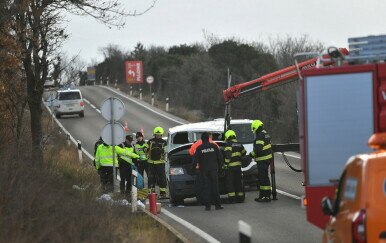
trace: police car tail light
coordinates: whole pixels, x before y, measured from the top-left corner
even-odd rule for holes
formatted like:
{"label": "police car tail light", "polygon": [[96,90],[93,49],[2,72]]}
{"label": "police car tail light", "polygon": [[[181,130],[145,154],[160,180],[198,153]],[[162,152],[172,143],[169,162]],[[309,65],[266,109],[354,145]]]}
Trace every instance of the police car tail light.
{"label": "police car tail light", "polygon": [[84,103],[82,102],[80,102],[80,106],[84,106]]}
{"label": "police car tail light", "polygon": [[183,168],[178,167],[176,168],[170,168],[169,173],[171,175],[180,175],[184,174]]}
{"label": "police car tail light", "polygon": [[359,210],[354,216],[352,224],[352,234],[353,242],[358,243],[366,243],[366,211],[364,210]]}
{"label": "police car tail light", "polygon": [[60,104],[59,105],[58,103],[57,108],[60,108]]}

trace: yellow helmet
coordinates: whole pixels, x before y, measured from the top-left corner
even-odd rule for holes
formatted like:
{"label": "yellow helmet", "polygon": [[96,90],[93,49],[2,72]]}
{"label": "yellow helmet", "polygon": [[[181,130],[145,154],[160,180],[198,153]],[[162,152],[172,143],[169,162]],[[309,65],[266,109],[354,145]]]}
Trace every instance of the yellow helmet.
{"label": "yellow helmet", "polygon": [[265,125],[259,120],[254,120],[251,124],[251,129],[255,134],[256,130],[260,127],[262,127]]}
{"label": "yellow helmet", "polygon": [[236,138],[236,135],[234,131],[232,130],[228,130],[225,134],[225,140],[228,140],[230,138],[228,137],[235,136]]}
{"label": "yellow helmet", "polygon": [[156,135],[156,134],[163,135],[164,133],[164,131],[162,127],[156,127],[154,130],[153,134]]}

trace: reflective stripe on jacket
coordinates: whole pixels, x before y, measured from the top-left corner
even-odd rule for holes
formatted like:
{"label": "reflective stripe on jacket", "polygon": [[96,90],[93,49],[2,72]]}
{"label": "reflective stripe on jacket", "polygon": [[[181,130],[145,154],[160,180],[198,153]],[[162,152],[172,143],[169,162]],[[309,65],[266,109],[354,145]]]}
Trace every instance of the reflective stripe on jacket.
{"label": "reflective stripe on jacket", "polygon": [[125,147],[127,148],[123,148],[125,149],[125,153],[121,155],[120,154],[120,158],[126,162],[128,162],[128,163],[133,165],[132,157],[133,158],[135,159],[141,157],[134,152],[134,148],[132,147]]}
{"label": "reflective stripe on jacket", "polygon": [[142,158],[137,160],[139,161],[144,161],[148,159],[147,157],[147,153],[149,146],[146,142],[142,141],[141,143],[139,142],[137,142],[134,146],[135,153],[141,157]]}
{"label": "reflective stripe on jacket", "polygon": [[165,163],[164,156],[165,158],[165,151],[166,141],[161,138],[153,138],[148,141],[149,148],[147,152],[148,158],[148,163],[155,164],[160,164]]}
{"label": "reflective stripe on jacket", "polygon": [[[102,166],[106,166],[109,167],[113,166],[113,159],[112,146],[102,144],[98,146],[95,158],[95,163],[96,169],[98,169]],[[118,155],[129,156],[130,152],[127,149],[129,148],[122,148],[118,146],[115,146],[115,151],[116,155],[115,158],[114,163],[116,167],[119,167],[118,162]]]}
{"label": "reflective stripe on jacket", "polygon": [[244,156],[246,153],[244,146],[235,139],[233,139],[229,141],[228,140],[225,146],[224,153],[225,151],[225,166],[231,167],[234,168],[239,168],[241,169],[242,164],[241,160],[241,156]]}
{"label": "reflective stripe on jacket", "polygon": [[253,152],[252,150],[251,154],[254,158],[256,162],[259,161],[269,160],[273,158],[273,154],[271,146],[271,139],[269,134],[264,130],[262,130],[262,131],[256,134],[256,138],[254,142]]}

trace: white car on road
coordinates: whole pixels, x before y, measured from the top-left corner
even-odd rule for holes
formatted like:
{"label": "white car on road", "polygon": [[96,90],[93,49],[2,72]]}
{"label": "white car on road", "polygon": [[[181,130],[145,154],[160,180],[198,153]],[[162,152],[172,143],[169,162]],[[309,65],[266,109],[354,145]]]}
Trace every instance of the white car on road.
{"label": "white car on road", "polygon": [[61,89],[57,91],[57,96],[55,104],[55,114],[57,118],[59,118],[63,115],[70,115],[77,114],[81,117],[84,117],[84,104],[81,92],[79,89],[69,88],[64,88],[66,89]]}

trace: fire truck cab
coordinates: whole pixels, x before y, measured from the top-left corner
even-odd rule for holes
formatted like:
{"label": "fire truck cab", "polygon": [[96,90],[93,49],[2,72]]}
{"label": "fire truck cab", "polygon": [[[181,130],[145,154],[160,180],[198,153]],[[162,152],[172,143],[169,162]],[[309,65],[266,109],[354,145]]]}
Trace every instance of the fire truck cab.
{"label": "fire truck cab", "polygon": [[[295,65],[261,77],[255,80],[235,85],[223,91],[224,100],[228,103],[234,99],[258,91],[264,91],[287,82],[298,81],[297,99],[300,148],[302,163],[302,169],[304,173],[305,201],[308,221],[325,230],[328,223],[327,231],[332,226],[336,211],[332,211],[326,215],[322,211],[321,202],[324,197],[334,198],[335,192],[340,185],[347,185],[344,183],[355,183],[350,179],[340,177],[343,170],[353,167],[352,163],[345,168],[347,159],[356,154],[371,154],[356,159],[365,165],[370,163],[384,163],[385,160],[375,159],[378,155],[383,157],[383,153],[372,154],[373,149],[367,146],[368,138],[375,134],[386,133],[386,35],[354,38],[349,38],[349,50],[330,47],[326,54],[312,53],[317,57],[297,64],[296,57],[311,55],[311,53],[302,53],[295,55]],[[369,179],[366,189],[374,193],[376,185]],[[369,194],[362,194],[358,191],[356,195],[361,198]],[[350,221],[357,212],[352,211]],[[386,204],[382,204],[382,210],[386,209]],[[365,177],[362,172],[364,181],[371,177]],[[341,242],[348,242],[345,237]],[[339,201],[339,209],[343,201]],[[342,234],[348,234],[343,229]],[[363,170],[368,171],[366,165]],[[339,210],[337,206],[332,210]],[[326,198],[324,204],[328,203]],[[377,217],[382,217],[380,213]]]}
{"label": "fire truck cab", "polygon": [[[305,182],[305,193],[307,200],[307,220],[324,230],[329,219],[329,215],[324,215],[321,208],[321,200],[326,196],[333,198],[342,172],[348,158],[356,154],[368,153],[373,151],[367,144],[368,138],[377,133],[386,132],[386,63],[379,63],[378,58],[385,58],[385,54],[381,56],[364,56],[362,52],[355,56],[353,51],[340,66],[327,67],[301,71],[301,80],[298,98],[299,110],[299,124],[300,146]],[[351,50],[357,43],[372,40],[372,38],[367,37],[363,38],[353,38],[349,40]],[[370,64],[362,64],[366,61]],[[384,35],[382,40],[386,39]]]}

